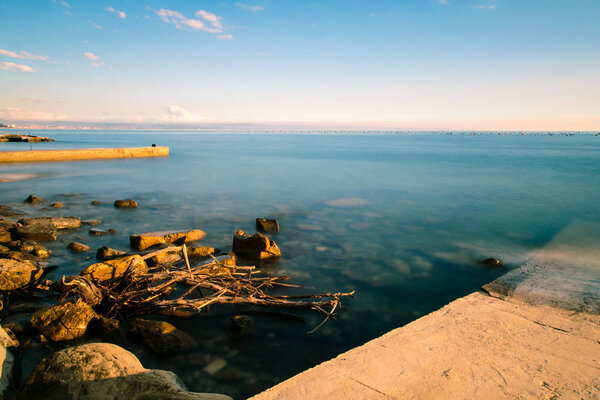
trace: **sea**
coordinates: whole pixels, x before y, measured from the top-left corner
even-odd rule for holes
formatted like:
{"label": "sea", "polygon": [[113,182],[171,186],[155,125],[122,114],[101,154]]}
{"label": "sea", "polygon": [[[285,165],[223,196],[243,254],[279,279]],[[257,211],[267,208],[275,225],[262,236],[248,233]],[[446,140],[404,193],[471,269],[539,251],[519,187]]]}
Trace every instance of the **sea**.
{"label": "sea", "polygon": [[[352,348],[417,319],[479,288],[519,265],[574,220],[600,221],[600,136],[588,133],[534,132],[271,132],[89,131],[31,131],[34,135],[51,136],[55,143],[0,143],[0,151],[107,147],[168,146],[171,154],[166,158],[126,159],[46,163],[0,164],[0,176],[26,176],[30,179],[0,183],[0,202],[31,212],[22,202],[29,194],[64,203],[64,208],[34,211],[45,215],[102,219],[101,229],[115,229],[117,234],[97,237],[88,235],[86,229],[62,234],[47,246],[54,252],[48,263],[59,266],[48,279],[76,273],[95,261],[94,250],[105,245],[127,251],[132,233],[199,228],[208,233],[202,244],[230,252],[233,234],[239,229],[254,234],[256,217],[278,219],[281,231],[270,236],[283,251],[279,261],[257,265],[265,276],[289,275],[293,293],[355,292],[355,298],[344,298],[336,316],[313,334],[306,334],[321,322],[323,316],[307,311],[285,310],[297,317],[219,305],[195,317],[165,319],[197,339],[198,348],[183,353],[156,355],[133,340],[122,345],[136,354],[147,368],[174,370],[192,391],[225,393],[237,399],[246,398]],[[52,346],[32,346],[23,352],[25,374]],[[232,329],[231,316],[241,313],[251,318],[249,329],[242,335]],[[74,239],[90,245],[93,251],[74,257],[65,246]],[[140,207],[130,210],[114,209],[114,199],[135,198]],[[489,257],[500,259],[506,268],[492,268],[479,262]],[[216,361],[225,367],[211,376],[203,368]]]}

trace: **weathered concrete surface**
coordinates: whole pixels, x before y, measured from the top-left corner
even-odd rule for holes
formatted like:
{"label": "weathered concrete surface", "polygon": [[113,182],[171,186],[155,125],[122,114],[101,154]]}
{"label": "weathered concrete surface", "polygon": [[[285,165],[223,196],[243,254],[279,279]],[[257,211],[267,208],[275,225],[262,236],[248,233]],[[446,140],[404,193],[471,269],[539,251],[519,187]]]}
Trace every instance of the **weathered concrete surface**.
{"label": "weathered concrete surface", "polygon": [[281,399],[584,399],[600,399],[600,316],[598,312],[598,249],[600,245],[600,226],[587,223],[575,223],[565,229],[547,246],[534,254],[531,260],[519,269],[512,271],[493,285],[486,285],[495,297],[478,292],[457,300],[439,310],[298,375],[252,398],[256,400]]}
{"label": "weathered concrete surface", "polygon": [[169,154],[169,147],[138,147],[136,148],[106,148],[84,149],[56,150],[13,151],[0,152],[0,163],[23,162],[37,162],[60,161],[84,160],[99,159],[131,158],[146,157],[167,157]]}

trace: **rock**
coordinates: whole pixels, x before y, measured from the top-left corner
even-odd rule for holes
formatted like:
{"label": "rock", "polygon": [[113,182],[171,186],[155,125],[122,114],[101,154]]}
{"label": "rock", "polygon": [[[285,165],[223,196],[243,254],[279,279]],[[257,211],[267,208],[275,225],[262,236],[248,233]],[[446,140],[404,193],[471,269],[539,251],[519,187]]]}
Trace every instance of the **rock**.
{"label": "rock", "polygon": [[125,342],[127,332],[125,328],[123,323],[117,319],[107,318],[100,316],[94,321],[94,327],[99,333],[102,339],[110,342],[114,342],[121,343]]}
{"label": "rock", "polygon": [[24,214],[17,210],[16,210],[9,206],[0,204],[0,216],[5,217],[9,217],[20,216]]}
{"label": "rock", "polygon": [[18,261],[10,259],[0,259],[0,291],[10,291],[24,288],[30,285],[40,279],[42,275],[42,268],[31,262],[27,261]]}
{"label": "rock", "polygon": [[12,232],[15,228],[16,227],[16,223],[8,221],[2,220],[0,222],[0,242],[10,242],[12,239]]}
{"label": "rock", "polygon": [[138,206],[137,202],[131,199],[127,199],[123,200],[116,200],[114,203],[114,207],[119,208],[134,208],[138,207]]}
{"label": "rock", "polygon": [[42,260],[41,259],[30,254],[17,251],[10,251],[6,253],[2,253],[2,254],[1,258],[12,259],[12,260],[21,261],[34,261],[38,262]]}
{"label": "rock", "polygon": [[93,205],[99,205],[102,203],[99,201],[91,201],[90,204]]}
{"label": "rock", "polygon": [[16,400],[45,400],[52,399],[75,400],[112,400],[116,399],[141,400],[231,400],[228,396],[216,394],[188,392],[177,376],[171,372],[145,369],[133,354],[116,345],[107,343],[90,343],[61,350],[50,355],[37,365],[16,394]]}
{"label": "rock", "polygon": [[54,284],[54,287],[58,287],[58,289],[61,293],[61,297],[64,298],[76,296],[82,299],[92,307],[100,304],[103,297],[101,290],[88,278],[81,276],[71,276],[64,278]]}
{"label": "rock", "polygon": [[152,266],[164,264],[169,264],[177,262],[182,259],[181,251],[179,247],[174,247],[172,251],[166,251],[155,255],[147,259],[147,263]]}
{"label": "rock", "polygon": [[204,366],[203,371],[207,374],[212,376],[227,366],[227,363],[225,359],[218,357],[217,357],[210,363],[205,367]]}
{"label": "rock", "polygon": [[[7,323],[2,326],[2,327],[6,333],[10,338],[12,341],[15,347],[19,347],[21,345],[20,341],[18,337],[22,335],[24,330],[22,326],[19,323],[15,322],[10,322],[12,323]],[[0,335],[1,337],[1,332]],[[1,348],[1,343],[0,345]],[[1,354],[1,349],[0,352]],[[0,341],[1,342],[1,338]]]}
{"label": "rock", "polygon": [[43,199],[39,197],[35,196],[31,194],[28,198],[24,200],[24,203],[31,204],[39,204],[43,203]]}
{"label": "rock", "polygon": [[259,233],[257,233],[251,236],[239,229],[235,234],[233,240],[233,252],[240,256],[253,259],[267,259],[281,256],[281,251],[273,240]]}
{"label": "rock", "polygon": [[231,318],[232,325],[232,329],[235,333],[240,334],[245,334],[248,330],[251,322],[249,318],[245,316],[241,315],[236,315]]}
{"label": "rock", "polygon": [[153,321],[136,318],[130,321],[130,329],[132,334],[141,337],[146,345],[154,351],[158,353],[169,353],[192,349],[197,346],[197,342],[188,334],[169,323],[162,321]]}
{"label": "rock", "polygon": [[484,265],[491,268],[505,268],[505,267],[501,261],[495,258],[485,258],[487,259],[480,260],[479,263],[480,264]]}
{"label": "rock", "polygon": [[19,238],[25,240],[42,241],[40,242],[49,241],[53,241],[57,239],[57,229],[53,225],[49,224],[44,224],[40,223],[38,224],[19,226],[16,229],[16,233]]}
{"label": "rock", "polygon": [[50,224],[56,229],[60,230],[65,229],[76,229],[80,228],[81,224],[80,218],[72,217],[45,217],[25,218],[18,220],[19,224],[26,226],[31,225],[45,225]]}
{"label": "rock", "polygon": [[12,350],[16,347],[16,344],[8,334],[0,326],[0,398],[7,398],[5,396],[7,392],[12,386],[14,374],[15,362],[15,358]]}
{"label": "rock", "polygon": [[116,230],[114,229],[110,229],[106,230],[95,228],[93,228],[89,230],[89,234],[93,236],[98,236],[111,234],[115,234],[116,232]]}
{"label": "rock", "polygon": [[144,272],[148,269],[146,264],[139,255],[130,255],[132,256],[121,257],[90,265],[79,274],[95,282],[101,282],[123,276],[128,271],[134,274],[139,274]]}
{"label": "rock", "polygon": [[272,233],[279,232],[279,225],[277,220],[275,219],[270,219],[256,218],[256,229],[259,231],[263,232]]}
{"label": "rock", "polygon": [[187,251],[188,257],[203,258],[215,253],[216,249],[214,247],[202,246],[195,247],[191,246],[189,246],[188,248],[187,246]]}
{"label": "rock", "polygon": [[72,242],[66,247],[73,252],[79,253],[80,252],[85,252],[90,250],[90,248],[89,246],[82,243],[76,242]]}
{"label": "rock", "polygon": [[38,311],[32,315],[30,322],[32,326],[47,338],[54,342],[72,340],[80,337],[84,335],[91,320],[97,316],[92,307],[82,300],[78,299],[77,301],[57,305]]}
{"label": "rock", "polygon": [[82,220],[81,223],[85,225],[96,225],[102,223],[102,220],[93,219],[90,219],[86,220]]}
{"label": "rock", "polygon": [[126,253],[126,252],[118,250],[113,249],[107,246],[103,246],[97,250],[96,257],[97,258],[101,260],[108,260],[120,257],[127,254]]}
{"label": "rock", "polygon": [[163,244],[180,244],[200,240],[206,236],[206,233],[197,229],[186,231],[187,230],[174,231],[152,232],[130,235],[130,246],[138,250],[143,250],[156,245]]}
{"label": "rock", "polygon": [[65,206],[60,202],[54,202],[56,203],[52,203],[51,206],[53,208],[62,208]]}
{"label": "rock", "polygon": [[52,252],[43,246],[36,242],[27,240],[21,241],[15,240],[5,244],[10,248],[21,252],[26,253],[41,259],[49,257]]}

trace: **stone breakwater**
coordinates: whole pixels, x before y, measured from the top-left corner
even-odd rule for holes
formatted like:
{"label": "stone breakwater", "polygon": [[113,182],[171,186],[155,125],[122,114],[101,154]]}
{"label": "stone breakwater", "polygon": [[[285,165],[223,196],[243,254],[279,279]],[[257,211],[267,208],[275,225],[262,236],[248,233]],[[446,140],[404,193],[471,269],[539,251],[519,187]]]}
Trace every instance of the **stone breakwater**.
{"label": "stone breakwater", "polygon": [[134,158],[157,157],[169,157],[169,147],[138,147],[136,148],[105,148],[83,149],[55,150],[12,151],[0,152],[0,163],[39,162],[62,161],[87,160],[104,159]]}

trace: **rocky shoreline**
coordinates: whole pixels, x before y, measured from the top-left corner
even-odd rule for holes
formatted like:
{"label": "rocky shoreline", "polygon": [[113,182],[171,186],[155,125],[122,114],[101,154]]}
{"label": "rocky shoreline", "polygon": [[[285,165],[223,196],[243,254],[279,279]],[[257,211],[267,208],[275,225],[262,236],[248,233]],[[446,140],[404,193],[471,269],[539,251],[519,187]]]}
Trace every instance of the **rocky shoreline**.
{"label": "rocky shoreline", "polygon": [[25,134],[4,134],[0,136],[0,142],[54,142],[54,140],[48,137],[44,137]]}
{"label": "rocky shoreline", "polygon": [[[43,245],[56,240],[65,231],[88,229],[90,235],[97,236],[117,234],[114,230],[92,227],[103,222],[99,220],[82,220],[75,216],[55,217],[42,216],[45,205],[54,210],[62,208],[64,204],[57,202],[50,204],[31,194],[24,202],[28,216],[12,205],[0,205],[0,281],[2,326],[0,333],[4,356],[1,380],[4,397],[14,394],[16,399],[79,398],[103,399],[110,398],[228,399],[225,395],[187,392],[181,381],[171,372],[144,369],[135,356],[118,346],[126,339],[137,341],[156,354],[171,354],[196,348],[197,344],[193,336],[165,321],[146,318],[148,314],[178,316],[189,316],[213,303],[312,309],[325,315],[323,323],[332,317],[341,296],[353,294],[338,294],[273,297],[262,292],[261,285],[271,286],[288,277],[251,277],[254,267],[237,265],[238,256],[248,260],[266,260],[280,258],[281,250],[272,239],[258,232],[252,236],[240,230],[233,235],[232,252],[222,252],[213,247],[193,245],[206,237],[206,233],[198,229],[132,234],[130,238],[131,251],[114,250],[104,245],[95,252],[98,262],[89,264],[79,275],[63,277],[53,281],[46,276],[57,268],[49,263],[53,253]],[[30,348],[44,346],[57,351],[41,361],[24,380],[21,376],[20,359]],[[276,233],[280,227],[276,220],[257,218],[256,229],[265,233]],[[232,315],[231,329],[242,334],[250,322],[244,315]],[[67,247],[73,256],[91,251],[90,247],[82,241],[69,243]],[[203,367],[204,372],[210,375],[217,373],[227,364],[217,358]],[[138,208],[137,202],[131,199],[115,200],[114,208]],[[332,306],[331,311],[324,311],[326,305]],[[322,297],[333,297],[328,303]],[[238,292],[232,295],[233,284]],[[200,295],[191,296],[195,289]]]}

